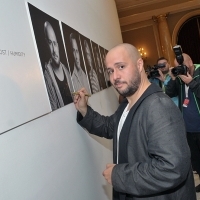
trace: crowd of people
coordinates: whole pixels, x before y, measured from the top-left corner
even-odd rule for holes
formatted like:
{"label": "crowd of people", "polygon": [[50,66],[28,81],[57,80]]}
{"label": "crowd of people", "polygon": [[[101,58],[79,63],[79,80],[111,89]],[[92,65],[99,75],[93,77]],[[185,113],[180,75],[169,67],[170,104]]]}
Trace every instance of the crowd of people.
{"label": "crowd of people", "polygon": [[[113,86],[123,98],[116,112],[110,116],[103,116],[93,110],[87,103],[88,99],[85,88],[80,89],[74,99],[74,103],[77,110],[77,122],[90,133],[102,137],[109,139],[113,139],[113,163],[107,164],[103,173],[107,182],[113,186],[113,200],[137,200],[141,199],[150,200],[196,200],[196,192],[200,192],[200,184],[195,189],[193,174],[194,172],[200,175],[200,128],[199,124],[200,120],[200,65],[193,64],[192,60],[189,55],[182,53],[184,60],[183,65],[187,67],[187,73],[176,75],[172,73],[172,69],[166,58],[162,57],[157,60],[157,65],[162,65],[162,68],[157,69],[159,74],[155,77],[148,77],[145,71],[143,61],[138,51],[134,46],[125,43],[116,46],[109,51],[105,59],[106,68],[111,82]],[[180,66],[175,58],[174,67]]]}
{"label": "crowd of people", "polygon": [[[179,108],[182,113],[184,119],[187,135],[187,141],[190,148],[191,154],[191,158],[193,170],[200,176],[200,64],[194,64],[190,56],[184,53],[182,55],[183,59],[183,63],[180,65],[175,57],[174,63],[174,67],[183,67],[183,73],[186,68],[186,74],[180,74],[175,76],[172,72],[173,67],[170,66],[166,58],[162,57],[157,60],[157,64],[163,64],[166,67],[158,68],[159,76],[155,77],[149,77],[150,82],[155,83],[161,87],[163,91],[170,97],[171,97],[174,102]],[[196,188],[196,192],[200,192],[200,184]]]}

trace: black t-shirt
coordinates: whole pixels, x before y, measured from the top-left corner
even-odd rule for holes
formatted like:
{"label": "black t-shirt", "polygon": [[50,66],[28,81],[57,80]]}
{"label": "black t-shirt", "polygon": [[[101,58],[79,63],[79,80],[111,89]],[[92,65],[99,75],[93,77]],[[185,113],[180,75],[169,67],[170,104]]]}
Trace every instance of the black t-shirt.
{"label": "black t-shirt", "polygon": [[54,73],[56,81],[62,97],[64,104],[65,105],[71,103],[73,101],[71,95],[68,84],[66,76],[63,70],[64,78],[64,80],[62,81],[59,80],[56,75],[54,71]]}

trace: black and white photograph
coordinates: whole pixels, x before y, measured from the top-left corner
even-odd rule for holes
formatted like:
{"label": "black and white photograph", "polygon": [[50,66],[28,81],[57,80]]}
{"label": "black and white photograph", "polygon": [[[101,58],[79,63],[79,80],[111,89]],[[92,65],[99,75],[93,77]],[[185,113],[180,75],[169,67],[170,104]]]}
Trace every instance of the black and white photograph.
{"label": "black and white photograph", "polygon": [[67,54],[69,66],[70,66],[71,73],[71,77],[75,92],[76,91],[77,91],[84,87],[90,93],[91,93],[87,75],[83,60],[79,36],[79,33],[75,30],[69,26],[63,23],[62,24],[63,36],[64,38],[65,46]]}
{"label": "black and white photograph", "polygon": [[83,52],[84,58],[85,63],[89,79],[91,89],[93,94],[99,92],[100,90],[100,86],[96,70],[95,65],[94,59],[92,51],[90,39],[82,35],[80,35],[81,44]]}
{"label": "black and white photograph", "polygon": [[28,6],[32,23],[33,30],[38,51],[42,69],[50,102],[51,107],[53,111],[66,105],[73,102],[72,96],[73,88],[70,75],[65,52],[59,24],[59,21],[47,14],[32,5],[28,2]]}
{"label": "black and white photograph", "polygon": [[106,70],[104,69],[106,69],[105,65],[105,61],[104,63],[106,55],[108,52],[109,51],[99,45],[100,55],[102,62],[103,66],[102,64],[104,70],[104,74],[106,81],[107,87],[110,87],[111,85],[109,78],[109,76]]}
{"label": "black and white photograph", "polygon": [[104,61],[102,62],[99,50],[99,45],[92,41],[92,43],[91,41],[93,51],[95,64],[97,73],[99,80],[99,82],[101,90],[106,89],[104,88],[108,88],[107,87],[105,79],[103,66],[104,62],[103,64]]}

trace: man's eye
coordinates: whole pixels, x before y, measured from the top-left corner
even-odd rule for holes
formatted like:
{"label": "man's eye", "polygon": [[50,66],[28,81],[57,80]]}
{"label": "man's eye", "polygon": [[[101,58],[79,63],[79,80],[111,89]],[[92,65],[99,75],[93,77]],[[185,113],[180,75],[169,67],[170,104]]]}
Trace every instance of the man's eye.
{"label": "man's eye", "polygon": [[120,68],[118,69],[123,69],[125,67],[122,65],[118,67]]}
{"label": "man's eye", "polygon": [[111,70],[109,70],[107,71],[108,75],[112,74],[114,72]]}
{"label": "man's eye", "polygon": [[48,44],[51,45],[52,43],[52,41],[50,40],[48,40]]}
{"label": "man's eye", "polygon": [[54,41],[53,40],[53,45],[56,46],[58,45],[58,43]]}

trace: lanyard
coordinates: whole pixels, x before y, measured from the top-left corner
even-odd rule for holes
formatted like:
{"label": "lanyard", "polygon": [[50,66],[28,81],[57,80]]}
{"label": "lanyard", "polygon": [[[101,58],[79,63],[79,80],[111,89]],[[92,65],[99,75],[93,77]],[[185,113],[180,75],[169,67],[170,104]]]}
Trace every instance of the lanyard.
{"label": "lanyard", "polygon": [[185,94],[186,98],[188,98],[188,94],[189,86],[188,87],[185,83]]}

